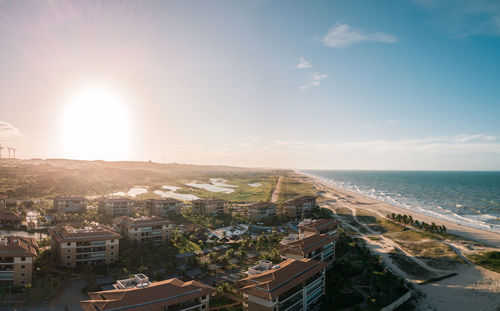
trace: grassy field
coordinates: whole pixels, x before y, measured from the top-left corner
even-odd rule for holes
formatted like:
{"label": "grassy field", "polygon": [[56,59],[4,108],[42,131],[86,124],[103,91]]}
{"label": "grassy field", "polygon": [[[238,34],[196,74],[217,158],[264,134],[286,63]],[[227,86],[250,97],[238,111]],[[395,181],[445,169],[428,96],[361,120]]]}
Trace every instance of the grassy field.
{"label": "grassy field", "polygon": [[50,198],[60,195],[64,196],[73,195],[85,196],[104,195],[120,191],[126,191],[135,186],[143,186],[152,188],[164,185],[179,185],[181,181],[207,180],[211,178],[221,178],[229,180],[238,180],[242,182],[260,180],[267,181],[260,192],[242,191],[238,196],[242,198],[253,196],[260,198],[267,198],[273,180],[271,176],[290,173],[290,170],[256,169],[222,166],[210,166],[175,164],[163,164],[151,162],[121,162],[87,161],[56,159],[43,160],[39,159],[26,160],[2,159],[0,163],[0,192],[6,192],[9,198],[25,199],[40,198]]}
{"label": "grassy field", "polygon": [[467,256],[467,258],[476,264],[481,266],[485,268],[486,269],[500,273],[500,252],[498,251],[491,251],[489,252],[481,252],[476,254],[470,255]]}
{"label": "grassy field", "polygon": [[302,195],[308,195],[317,196],[318,190],[311,184],[307,182],[302,178],[295,176],[291,175],[283,178],[282,183],[279,201],[285,201],[294,197]]}

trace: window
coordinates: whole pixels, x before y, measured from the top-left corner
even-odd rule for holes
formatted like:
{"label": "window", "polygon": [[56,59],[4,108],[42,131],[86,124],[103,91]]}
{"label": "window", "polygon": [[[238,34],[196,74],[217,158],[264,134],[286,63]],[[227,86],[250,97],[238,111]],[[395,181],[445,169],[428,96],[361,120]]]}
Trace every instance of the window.
{"label": "window", "polygon": [[114,246],[113,245],[109,248],[114,249]]}
{"label": "window", "polygon": [[25,261],[26,258],[25,257],[21,257],[21,261]]}
{"label": "window", "polygon": [[66,265],[69,266],[70,266],[70,262],[67,262]]}
{"label": "window", "polygon": [[111,256],[114,256],[114,252],[111,252]]}
{"label": "window", "polygon": [[111,257],[110,262],[114,262],[114,259],[112,258]]}
{"label": "window", "polygon": [[20,274],[21,277],[25,277],[26,274],[23,272]]}
{"label": "window", "polygon": [[69,256],[66,256],[67,259],[71,259],[71,256],[67,255]]}
{"label": "window", "polygon": [[205,310],[206,309],[206,305],[204,303],[201,307],[202,310]]}
{"label": "window", "polygon": [[114,243],[114,239],[113,240],[112,238],[111,243]]}
{"label": "window", "polygon": [[69,249],[67,249],[67,253],[70,253],[72,251]]}
{"label": "window", "polygon": [[71,246],[71,243],[69,242],[68,241],[67,246]]}
{"label": "window", "polygon": [[20,267],[23,271],[25,269],[25,265],[21,265]]}

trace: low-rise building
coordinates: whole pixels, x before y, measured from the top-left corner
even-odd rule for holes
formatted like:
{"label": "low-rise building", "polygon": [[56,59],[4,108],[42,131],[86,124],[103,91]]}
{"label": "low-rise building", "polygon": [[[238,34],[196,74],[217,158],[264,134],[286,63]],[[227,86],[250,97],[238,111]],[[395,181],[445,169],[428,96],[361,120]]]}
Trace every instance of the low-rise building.
{"label": "low-rise building", "polygon": [[121,234],[124,238],[132,241],[136,241],[139,243],[150,241],[154,243],[162,243],[166,241],[168,237],[172,236],[176,227],[174,223],[164,218],[156,216],[148,217],[150,216],[144,216],[137,218],[132,218],[125,216],[121,216],[114,219],[113,223],[118,227]]}
{"label": "low-rise building", "polygon": [[58,197],[53,200],[53,208],[59,213],[75,213],[84,212],[86,211],[87,203],[87,199],[83,197]]}
{"label": "low-rise building", "polygon": [[99,210],[103,213],[108,215],[112,217],[122,216],[126,216],[131,215],[134,211],[135,207],[135,203],[132,199],[124,197],[111,197],[109,198],[103,198],[99,200]]}
{"label": "low-rise building", "polygon": [[219,199],[197,199],[192,201],[191,200],[192,208],[192,212],[195,214],[207,216],[215,216],[223,214],[229,203],[227,201]]}
{"label": "low-rise building", "polygon": [[90,300],[81,301],[80,303],[84,311],[105,311],[110,310],[149,311],[164,311],[168,310],[177,311],[208,311],[209,307],[210,295],[214,293],[216,289],[197,281],[193,281],[185,282],[179,279],[175,278],[157,282],[150,282],[148,278],[144,275],[135,275],[133,279],[120,280],[114,285],[115,289],[106,291],[94,292],[89,293]]}
{"label": "low-rise building", "polygon": [[73,267],[85,264],[99,265],[104,264],[111,264],[119,260],[119,240],[121,237],[117,232],[106,226],[91,226],[80,229],[76,229],[67,225],[49,229],[49,233],[51,237],[51,245],[52,251],[57,253],[64,267]]}
{"label": "low-rise building", "polygon": [[247,209],[248,217],[252,220],[257,221],[267,219],[276,216],[276,212],[277,208],[275,204],[266,202],[258,202],[256,203],[252,203],[247,205]]}
{"label": "low-rise building", "polygon": [[325,292],[325,268],[331,264],[326,262],[307,259],[296,260],[292,259],[288,259],[262,272],[251,275],[243,279],[238,282],[243,294],[243,304],[244,310],[282,311],[291,310],[313,310],[318,307]]}
{"label": "low-rise building", "polygon": [[316,207],[316,197],[312,196],[300,196],[295,198],[288,200],[283,203],[283,212],[285,216],[293,218],[303,217],[309,215]]}
{"label": "low-rise building", "polygon": [[6,283],[15,286],[23,286],[32,282],[33,263],[38,254],[38,246],[35,239],[31,238],[15,236],[8,236],[0,238],[0,283]]}
{"label": "low-rise building", "polygon": [[165,198],[161,199],[148,199],[146,202],[146,207],[149,211],[151,215],[167,217],[167,216],[180,215],[183,207],[183,202],[173,198]]}
{"label": "low-rise building", "polygon": [[307,258],[329,262],[333,262],[335,255],[335,245],[337,238],[336,236],[332,236],[325,234],[317,234],[306,236],[302,234],[297,235],[290,235],[288,239],[283,240],[280,246],[280,251],[283,256],[287,258],[298,259]]}
{"label": "low-rise building", "polygon": [[329,219],[318,219],[314,220],[310,219],[305,219],[299,223],[298,227],[301,234],[310,235],[319,234],[338,235],[338,228],[341,222],[341,221],[331,218]]}

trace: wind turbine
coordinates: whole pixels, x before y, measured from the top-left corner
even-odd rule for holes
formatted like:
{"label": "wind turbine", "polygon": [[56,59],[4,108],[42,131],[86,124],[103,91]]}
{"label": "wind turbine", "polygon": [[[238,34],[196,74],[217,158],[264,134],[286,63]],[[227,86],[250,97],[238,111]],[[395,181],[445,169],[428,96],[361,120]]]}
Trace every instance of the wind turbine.
{"label": "wind turbine", "polygon": [[7,147],[8,153],[8,158],[12,157],[11,156],[11,152],[12,148],[11,147]]}
{"label": "wind turbine", "polygon": [[1,146],[1,143],[0,146],[0,159],[1,157],[1,150],[4,149],[5,149],[5,148]]}
{"label": "wind turbine", "polygon": [[13,148],[10,149],[13,151],[13,157],[15,160],[16,156],[16,154],[15,156],[16,152],[17,149]]}

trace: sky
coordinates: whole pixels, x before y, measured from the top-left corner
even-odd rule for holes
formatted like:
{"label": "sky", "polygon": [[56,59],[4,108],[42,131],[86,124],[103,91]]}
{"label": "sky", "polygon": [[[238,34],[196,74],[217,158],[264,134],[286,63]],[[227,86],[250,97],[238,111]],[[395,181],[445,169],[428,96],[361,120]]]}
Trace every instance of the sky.
{"label": "sky", "polygon": [[[500,170],[500,2],[483,0],[458,1],[222,1],[0,1],[0,145],[15,148],[17,158],[58,158],[124,160],[310,169]],[[8,149],[1,149],[2,157],[8,157]]]}

